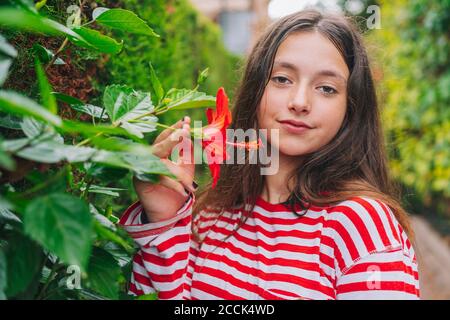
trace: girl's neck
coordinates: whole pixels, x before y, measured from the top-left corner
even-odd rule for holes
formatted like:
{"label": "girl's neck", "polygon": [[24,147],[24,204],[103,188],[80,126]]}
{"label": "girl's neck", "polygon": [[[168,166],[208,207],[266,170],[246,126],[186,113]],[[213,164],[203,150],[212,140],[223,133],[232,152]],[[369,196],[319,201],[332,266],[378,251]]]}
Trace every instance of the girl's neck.
{"label": "girl's neck", "polygon": [[278,172],[273,175],[268,175],[264,176],[264,185],[263,190],[260,196],[264,200],[270,203],[275,204],[285,202],[288,198],[290,194],[289,190],[293,189],[295,185],[295,181],[293,179],[289,180],[289,176],[301,165],[302,159],[297,156],[293,157],[279,154],[279,161]]}

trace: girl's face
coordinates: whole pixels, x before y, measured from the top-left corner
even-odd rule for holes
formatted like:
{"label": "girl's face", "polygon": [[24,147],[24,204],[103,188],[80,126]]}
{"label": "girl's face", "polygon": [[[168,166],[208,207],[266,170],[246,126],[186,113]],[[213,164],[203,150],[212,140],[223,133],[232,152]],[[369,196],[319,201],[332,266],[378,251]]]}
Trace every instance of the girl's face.
{"label": "girl's face", "polygon": [[[282,42],[277,51],[274,62],[273,70],[257,111],[258,124],[261,129],[268,129],[268,140],[271,145],[278,149],[280,153],[289,156],[298,156],[312,153],[332,140],[340,128],[346,112],[347,104],[347,82],[349,75],[349,70],[343,58],[332,42],[317,32],[297,32],[289,36]],[[271,141],[271,129],[279,129],[279,141]]]}

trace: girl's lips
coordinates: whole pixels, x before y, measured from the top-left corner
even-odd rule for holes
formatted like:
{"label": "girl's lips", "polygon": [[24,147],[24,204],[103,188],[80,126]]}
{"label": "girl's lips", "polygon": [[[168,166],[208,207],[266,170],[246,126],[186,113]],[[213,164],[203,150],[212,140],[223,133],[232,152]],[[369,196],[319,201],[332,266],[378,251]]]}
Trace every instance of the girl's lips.
{"label": "girl's lips", "polygon": [[285,129],[287,132],[295,134],[300,134],[305,132],[311,129],[311,128],[304,126],[300,126],[294,125],[288,122],[280,122],[281,125],[283,129]]}

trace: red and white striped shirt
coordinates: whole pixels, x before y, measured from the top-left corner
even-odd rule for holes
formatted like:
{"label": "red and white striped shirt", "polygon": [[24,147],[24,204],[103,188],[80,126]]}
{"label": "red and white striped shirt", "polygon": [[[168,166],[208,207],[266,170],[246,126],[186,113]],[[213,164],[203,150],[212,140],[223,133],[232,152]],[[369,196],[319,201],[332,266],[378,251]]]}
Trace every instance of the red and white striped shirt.
{"label": "red and white striped shirt", "polygon": [[363,197],[354,197],[335,206],[321,207],[310,207],[304,216],[298,217],[282,204],[272,204],[259,197],[251,216],[231,237],[222,241],[236,226],[242,211],[235,209],[226,211],[221,215],[213,211],[203,211],[195,217],[194,223],[199,226],[199,234],[204,239],[200,247],[191,232],[192,206],[196,198],[190,197],[174,218],[160,222],[141,224],[142,207],[138,202],[129,207],[119,222],[135,240],[141,249],[134,255],[132,276],[129,292],[136,295],[158,292],[159,299],[419,299],[418,265],[413,248],[405,233],[392,212],[383,202]]}

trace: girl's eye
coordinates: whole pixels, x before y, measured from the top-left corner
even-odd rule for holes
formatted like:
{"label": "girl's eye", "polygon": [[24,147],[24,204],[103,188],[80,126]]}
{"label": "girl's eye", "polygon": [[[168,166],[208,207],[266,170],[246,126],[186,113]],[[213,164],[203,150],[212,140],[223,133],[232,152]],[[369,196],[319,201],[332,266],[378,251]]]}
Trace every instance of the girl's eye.
{"label": "girl's eye", "polygon": [[327,86],[322,86],[318,88],[323,90],[321,90],[324,94],[329,95],[336,94],[337,92],[334,88]]}
{"label": "girl's eye", "polygon": [[285,77],[281,76],[276,76],[271,79],[277,83],[282,84],[287,84],[289,80]]}

